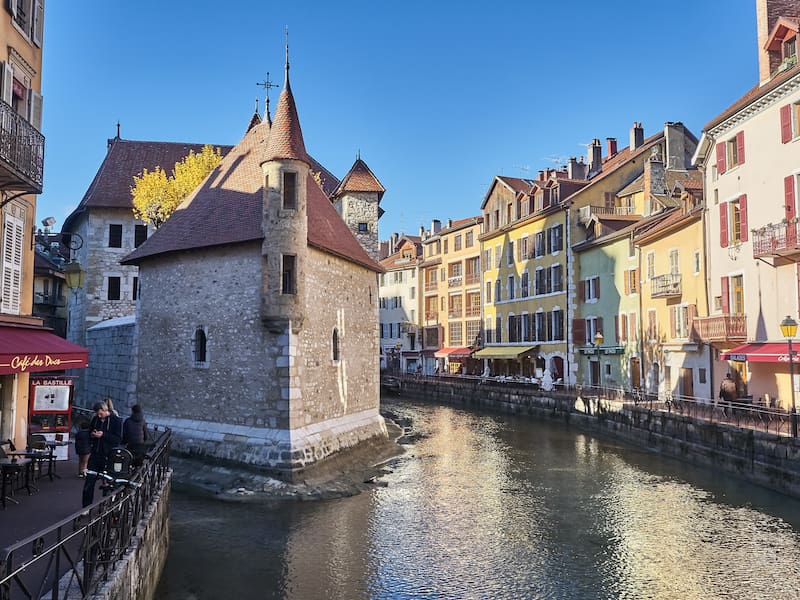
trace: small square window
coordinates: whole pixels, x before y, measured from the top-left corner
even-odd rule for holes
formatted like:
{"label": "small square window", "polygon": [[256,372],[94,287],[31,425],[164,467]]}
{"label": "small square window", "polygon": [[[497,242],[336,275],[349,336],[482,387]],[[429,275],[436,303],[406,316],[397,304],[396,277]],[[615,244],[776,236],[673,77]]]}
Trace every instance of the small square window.
{"label": "small square window", "polygon": [[369,231],[368,224],[365,222],[359,222],[358,225],[358,231],[362,233],[368,232]]}

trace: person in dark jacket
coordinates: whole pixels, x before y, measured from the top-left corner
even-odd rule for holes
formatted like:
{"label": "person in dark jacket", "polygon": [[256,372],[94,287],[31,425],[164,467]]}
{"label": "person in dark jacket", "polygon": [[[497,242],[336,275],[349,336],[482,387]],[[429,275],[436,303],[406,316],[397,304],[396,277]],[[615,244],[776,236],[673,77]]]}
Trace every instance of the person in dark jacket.
{"label": "person in dark jacket", "polygon": [[80,422],[79,428],[75,435],[75,450],[78,457],[79,466],[78,467],[78,473],[79,477],[85,477],[88,466],[88,462],[91,451],[91,439],[89,425],[89,421],[85,419]]}
{"label": "person in dark jacket", "polygon": [[[114,448],[120,445],[122,441],[122,420],[111,412],[105,402],[98,402],[92,407],[96,415],[91,419],[89,427],[91,440],[91,452],[88,463],[89,470],[100,472],[105,470],[109,458]],[[95,487],[98,476],[87,474],[83,490],[82,505],[86,507],[93,503]]]}
{"label": "person in dark jacket", "polygon": [[134,457],[134,465],[141,465],[145,450],[145,442],[148,438],[147,426],[144,417],[141,406],[138,404],[131,406],[131,414],[125,421],[123,425],[123,442]]}

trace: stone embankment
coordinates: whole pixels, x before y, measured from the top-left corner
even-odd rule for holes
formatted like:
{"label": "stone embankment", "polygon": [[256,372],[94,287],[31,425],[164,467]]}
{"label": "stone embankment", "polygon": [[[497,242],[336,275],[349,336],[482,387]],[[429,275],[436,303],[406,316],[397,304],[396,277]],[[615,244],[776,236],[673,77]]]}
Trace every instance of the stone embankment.
{"label": "stone embankment", "polygon": [[589,415],[584,410],[584,403],[571,394],[553,394],[522,387],[483,384],[480,379],[437,378],[409,378],[402,381],[402,395],[411,397],[508,413],[564,421],[588,431],[610,436],[702,466],[723,470],[754,483],[800,498],[800,442],[794,438],[644,407],[618,403],[600,403],[600,411],[596,405]]}

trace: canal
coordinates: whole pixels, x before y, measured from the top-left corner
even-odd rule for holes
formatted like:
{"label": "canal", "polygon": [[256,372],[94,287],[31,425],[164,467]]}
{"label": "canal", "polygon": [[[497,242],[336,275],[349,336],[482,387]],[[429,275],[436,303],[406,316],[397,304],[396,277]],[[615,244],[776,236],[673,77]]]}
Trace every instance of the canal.
{"label": "canal", "polygon": [[156,598],[170,600],[283,598],[296,600],[381,598],[404,599],[510,598],[551,599],[682,599],[747,598],[793,599],[800,597],[800,501],[709,471],[583,433],[558,422],[540,422],[509,416],[481,414],[457,408],[392,397],[384,406],[393,413],[410,418],[420,438],[406,447],[408,452],[388,465],[393,471],[381,479],[386,484],[354,497],[321,502],[300,502],[274,505],[230,504],[178,493],[172,496],[170,552]]}

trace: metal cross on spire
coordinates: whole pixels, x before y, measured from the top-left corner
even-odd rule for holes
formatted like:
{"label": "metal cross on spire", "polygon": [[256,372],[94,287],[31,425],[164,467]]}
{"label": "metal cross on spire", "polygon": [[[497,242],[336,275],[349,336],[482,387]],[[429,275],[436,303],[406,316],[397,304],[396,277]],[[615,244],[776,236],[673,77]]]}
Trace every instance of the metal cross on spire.
{"label": "metal cross on spire", "polygon": [[270,108],[269,99],[269,92],[270,88],[278,88],[279,86],[271,81],[269,72],[267,72],[265,80],[262,82],[257,82],[256,85],[265,88],[265,119],[269,120],[270,116],[269,115]]}
{"label": "metal cross on spire", "polygon": [[289,66],[289,41],[288,25],[285,26],[286,49],[286,60],[285,67],[287,80],[288,80]]}

